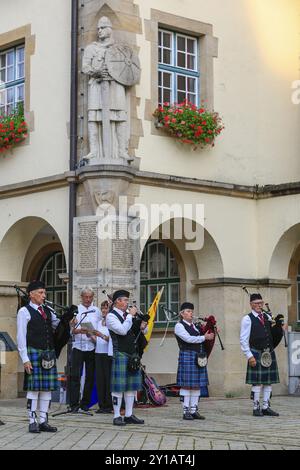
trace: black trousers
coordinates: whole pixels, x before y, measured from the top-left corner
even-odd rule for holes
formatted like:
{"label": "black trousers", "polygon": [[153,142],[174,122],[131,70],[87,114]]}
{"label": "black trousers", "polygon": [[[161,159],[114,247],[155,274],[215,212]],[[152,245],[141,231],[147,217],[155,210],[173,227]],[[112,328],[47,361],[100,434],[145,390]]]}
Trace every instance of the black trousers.
{"label": "black trousers", "polygon": [[79,405],[80,394],[80,390],[81,372],[84,363],[85,365],[85,382],[84,387],[83,394],[80,405],[84,406],[88,406],[90,402],[93,388],[94,384],[95,370],[95,351],[81,351],[73,347],[71,360],[70,383],[70,403],[71,407]]}
{"label": "black trousers", "polygon": [[110,386],[111,382],[111,378],[112,358],[106,354],[95,353],[96,375],[96,382],[99,408],[104,409],[112,409],[111,387]]}

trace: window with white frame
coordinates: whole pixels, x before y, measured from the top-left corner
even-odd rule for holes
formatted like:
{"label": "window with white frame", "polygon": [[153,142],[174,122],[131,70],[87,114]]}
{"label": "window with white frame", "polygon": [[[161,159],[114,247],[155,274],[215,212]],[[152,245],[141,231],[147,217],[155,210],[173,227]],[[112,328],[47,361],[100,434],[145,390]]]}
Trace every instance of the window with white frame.
{"label": "window with white frame", "polygon": [[[160,301],[160,306],[164,306],[175,312],[179,312],[180,298],[180,277],[178,265],[175,257],[171,250],[161,241],[157,240],[150,240],[147,244],[143,252],[140,267],[140,275],[141,279],[140,286],[140,307],[143,312],[147,312],[159,290],[164,286],[164,291]],[[159,308],[157,312],[155,327],[164,326],[167,321],[164,315],[163,311]]]}
{"label": "window with white frame", "polygon": [[9,114],[17,107],[18,103],[24,103],[24,93],[25,71],[25,45],[21,45],[2,51],[0,49],[0,115]]}
{"label": "window with white frame", "polygon": [[198,62],[199,52],[199,42],[197,38],[185,35],[180,33],[159,29],[158,36],[158,100],[160,105],[166,102],[171,103],[181,103],[186,100],[199,106],[199,79],[200,75]]}

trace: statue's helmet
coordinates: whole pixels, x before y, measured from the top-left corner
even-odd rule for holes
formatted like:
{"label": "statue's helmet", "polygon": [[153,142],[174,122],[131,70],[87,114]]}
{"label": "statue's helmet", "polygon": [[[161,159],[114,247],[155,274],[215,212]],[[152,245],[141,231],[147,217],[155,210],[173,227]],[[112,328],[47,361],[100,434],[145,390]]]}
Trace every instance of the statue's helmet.
{"label": "statue's helmet", "polygon": [[100,18],[98,22],[98,28],[100,27],[104,28],[102,27],[107,27],[112,28],[112,24],[109,18],[104,16]]}

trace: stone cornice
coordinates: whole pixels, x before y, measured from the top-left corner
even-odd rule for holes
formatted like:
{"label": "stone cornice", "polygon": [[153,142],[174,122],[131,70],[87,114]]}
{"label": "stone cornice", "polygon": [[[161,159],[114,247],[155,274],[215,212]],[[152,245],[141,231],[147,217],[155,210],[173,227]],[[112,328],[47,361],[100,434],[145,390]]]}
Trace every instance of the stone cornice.
{"label": "stone cornice", "polygon": [[210,287],[217,287],[234,286],[242,288],[243,286],[250,287],[254,287],[261,288],[265,287],[280,288],[287,288],[291,286],[292,282],[288,279],[271,279],[267,278],[261,279],[234,278],[226,277],[221,278],[199,279],[190,281],[193,285],[199,288]]}
{"label": "stone cornice", "polygon": [[15,283],[16,284],[22,289],[25,290],[28,284],[26,281],[26,283],[13,281],[1,281],[0,284],[0,296],[9,297],[16,297],[17,295],[17,293],[14,287]]}
{"label": "stone cornice", "polygon": [[75,177],[75,172],[65,172],[65,173],[48,177],[40,178],[32,180],[29,180],[13,184],[0,186],[0,199],[4,199],[13,197],[17,197],[34,193],[44,191],[46,191],[63,187],[67,187],[70,181],[74,181]]}
{"label": "stone cornice", "polygon": [[70,182],[74,181],[80,184],[89,179],[97,179],[102,177],[109,178],[119,178],[124,179],[135,184],[195,192],[232,197],[256,200],[300,194],[300,182],[296,182],[273,185],[258,186],[242,185],[177,176],[145,171],[140,171],[134,167],[115,165],[95,165],[80,168],[74,172],[66,172],[61,174],[20,182],[13,184],[0,186],[0,199],[4,199],[12,197],[17,197],[38,192],[67,187]]}

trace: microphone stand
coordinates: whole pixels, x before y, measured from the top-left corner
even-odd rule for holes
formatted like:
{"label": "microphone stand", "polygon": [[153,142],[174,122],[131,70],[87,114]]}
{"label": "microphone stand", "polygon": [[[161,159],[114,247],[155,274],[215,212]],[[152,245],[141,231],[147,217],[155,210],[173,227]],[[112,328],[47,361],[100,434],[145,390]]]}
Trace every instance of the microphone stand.
{"label": "microphone stand", "polygon": [[[69,404],[69,405],[66,410],[52,414],[51,416],[54,418],[58,416],[69,414],[74,414],[74,413]],[[83,321],[87,316],[88,314],[93,312],[95,310],[90,310],[88,311],[83,313],[82,316],[81,320],[76,324],[76,328],[77,328],[81,325]],[[93,413],[92,413],[88,411],[79,411],[78,409],[77,414],[89,416],[93,416]],[[71,384],[71,379],[72,375],[71,374],[72,364],[72,360],[70,360],[70,364],[69,368],[70,372],[69,376],[70,378],[70,383],[69,387]],[[75,335],[72,335],[71,344],[73,341],[73,336]]]}

